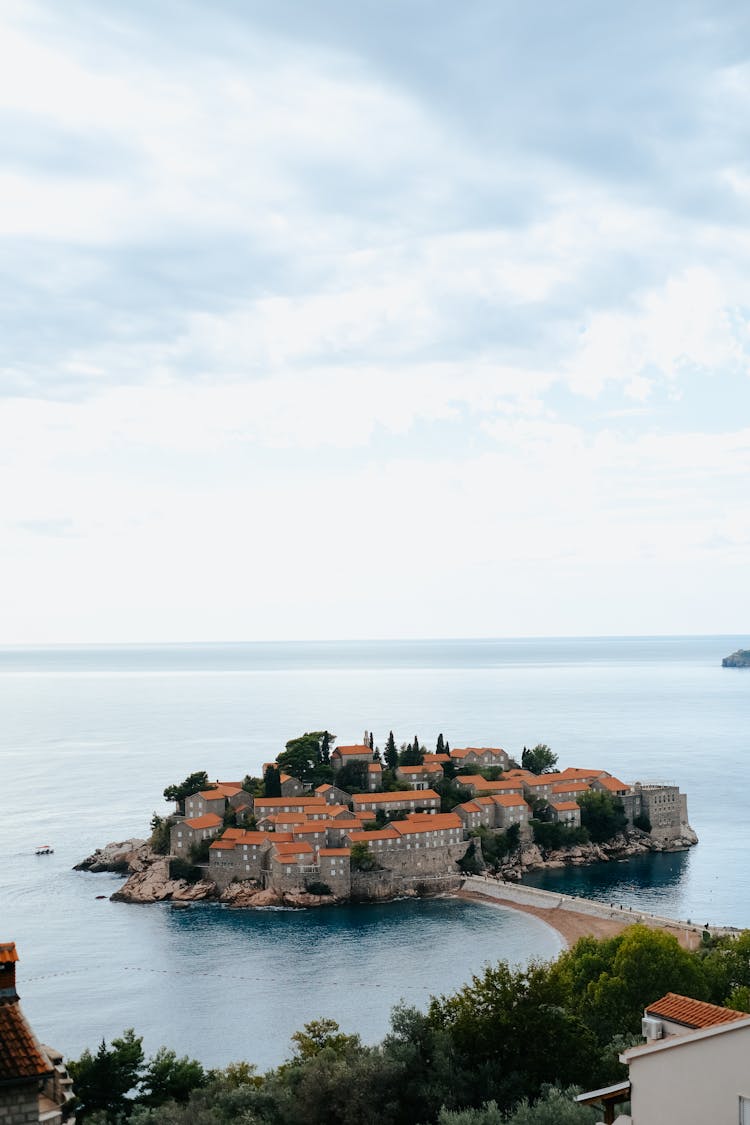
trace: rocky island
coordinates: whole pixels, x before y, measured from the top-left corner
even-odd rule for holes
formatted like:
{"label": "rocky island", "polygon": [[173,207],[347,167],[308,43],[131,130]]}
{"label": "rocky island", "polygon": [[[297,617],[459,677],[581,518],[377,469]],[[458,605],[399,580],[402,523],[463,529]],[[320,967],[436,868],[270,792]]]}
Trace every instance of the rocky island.
{"label": "rocky island", "polygon": [[750,667],[750,649],[741,649],[722,659],[722,666],[732,668]]}
{"label": "rocky island", "polygon": [[275,762],[267,763],[262,778],[247,777],[241,782],[210,782],[204,770],[165,790],[165,798],[177,804],[165,818],[154,813],[151,838],[106,845],[78,865],[79,870],[126,874],[126,883],[111,896],[115,900],[138,903],[215,901],[233,907],[316,907],[354,901],[376,901],[456,892],[467,875],[491,872],[511,882],[536,869],[618,860],[650,851],[681,850],[698,842],[688,822],[686,796],[674,785],[622,782],[605,770],[573,767],[558,771],[556,757],[543,744],[523,752],[521,766],[502,748],[472,747],[453,750],[440,737],[435,753],[428,753],[417,740],[397,750],[391,733],[383,757],[368,733],[361,744],[333,747],[334,737],[325,731],[291,740]]}

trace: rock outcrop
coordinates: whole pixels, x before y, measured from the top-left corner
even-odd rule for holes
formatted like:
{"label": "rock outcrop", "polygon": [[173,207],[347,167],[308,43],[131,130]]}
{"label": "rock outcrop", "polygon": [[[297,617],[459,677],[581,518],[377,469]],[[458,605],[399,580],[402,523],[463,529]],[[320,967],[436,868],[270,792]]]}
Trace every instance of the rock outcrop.
{"label": "rock outcrop", "polygon": [[111,842],[101,849],[97,849],[94,853],[75,866],[74,870],[97,872],[134,872],[143,868],[153,854],[145,840],[133,838],[122,842]]}
{"label": "rock outcrop", "polygon": [[130,875],[123,887],[111,896],[111,900],[135,903],[150,903],[167,901],[194,902],[216,897],[216,886],[212,881],[206,880],[190,883],[183,879],[171,879],[168,857],[155,856],[139,870]]}
{"label": "rock outcrop", "polygon": [[722,659],[722,667],[738,668],[743,667],[750,667],[750,650],[740,650]]}
{"label": "rock outcrop", "polygon": [[698,842],[698,837],[689,826],[683,826],[681,835],[665,843],[654,840],[649,834],[634,828],[616,836],[605,844],[590,843],[544,852],[535,844],[528,844],[522,847],[519,852],[499,869],[503,878],[510,881],[520,881],[526,873],[536,870],[561,868],[567,866],[584,866],[599,862],[619,861],[647,853],[684,850]]}

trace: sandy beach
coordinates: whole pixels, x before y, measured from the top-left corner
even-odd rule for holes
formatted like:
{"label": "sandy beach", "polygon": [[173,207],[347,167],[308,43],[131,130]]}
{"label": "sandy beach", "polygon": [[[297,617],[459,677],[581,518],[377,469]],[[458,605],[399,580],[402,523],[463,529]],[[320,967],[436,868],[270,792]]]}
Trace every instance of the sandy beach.
{"label": "sandy beach", "polygon": [[[604,938],[615,936],[630,926],[637,923],[672,934],[685,949],[695,950],[701,943],[701,929],[678,922],[654,918],[646,914],[623,913],[621,917],[607,917],[553,903],[548,906],[514,901],[508,898],[499,898],[492,894],[492,889],[497,888],[498,884],[489,883],[485,893],[480,889],[463,889],[456,893],[458,897],[491,905],[516,910],[533,915],[552,927],[562,936],[569,948],[582,937],[589,936]],[[596,908],[601,905],[592,903]]]}

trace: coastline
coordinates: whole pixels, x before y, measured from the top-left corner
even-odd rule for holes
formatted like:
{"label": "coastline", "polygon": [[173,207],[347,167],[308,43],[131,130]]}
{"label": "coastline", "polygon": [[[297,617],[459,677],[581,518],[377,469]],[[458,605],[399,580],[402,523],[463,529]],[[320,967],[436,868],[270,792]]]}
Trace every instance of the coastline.
{"label": "coastline", "polygon": [[[533,915],[557,931],[569,947],[583,937],[607,938],[616,936],[632,924],[640,924],[675,936],[682,947],[693,951],[701,945],[703,928],[689,922],[661,917],[646,912],[616,909],[596,900],[582,899],[482,877],[472,876],[464,882],[456,897],[515,910]],[[712,936],[742,932],[733,927],[708,927]]]}

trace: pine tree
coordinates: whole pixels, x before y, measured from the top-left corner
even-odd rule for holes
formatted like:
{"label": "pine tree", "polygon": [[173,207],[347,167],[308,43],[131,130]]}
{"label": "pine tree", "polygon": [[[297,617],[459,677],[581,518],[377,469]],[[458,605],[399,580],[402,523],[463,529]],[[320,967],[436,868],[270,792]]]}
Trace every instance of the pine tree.
{"label": "pine tree", "polygon": [[374,751],[374,736],[372,732],[370,732],[369,737],[369,747],[371,751]]}
{"label": "pine tree", "polygon": [[398,764],[398,751],[395,742],[394,736],[392,731],[390,731],[386,745],[384,757],[388,768],[395,771]]}

